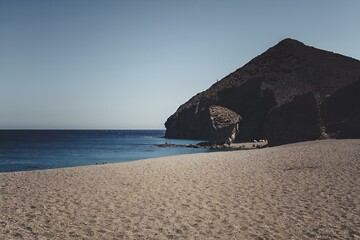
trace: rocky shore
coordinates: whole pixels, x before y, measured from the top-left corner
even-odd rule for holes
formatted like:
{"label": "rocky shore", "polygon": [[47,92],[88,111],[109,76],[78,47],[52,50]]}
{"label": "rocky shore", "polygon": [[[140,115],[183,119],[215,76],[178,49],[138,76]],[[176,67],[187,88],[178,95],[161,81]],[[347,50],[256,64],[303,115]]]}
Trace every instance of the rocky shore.
{"label": "rocky shore", "polygon": [[170,148],[177,147],[184,148],[182,147],[191,148],[204,148],[214,150],[240,150],[257,149],[261,148],[268,147],[268,143],[266,142],[245,142],[241,143],[223,144],[212,144],[209,142],[200,142],[202,143],[194,144],[172,144],[168,143],[162,144],[155,144],[155,146],[163,148]]}

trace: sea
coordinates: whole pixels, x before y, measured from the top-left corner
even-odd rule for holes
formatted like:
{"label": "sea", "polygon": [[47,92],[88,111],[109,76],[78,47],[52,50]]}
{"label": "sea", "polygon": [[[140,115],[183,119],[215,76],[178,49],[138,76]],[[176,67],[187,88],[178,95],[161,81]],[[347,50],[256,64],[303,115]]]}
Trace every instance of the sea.
{"label": "sea", "polygon": [[158,144],[195,144],[201,142],[201,140],[190,140],[168,139],[164,139],[165,130],[0,130],[0,172],[7,172],[37,170],[90,165],[124,162],[150,158],[182,154],[187,154],[205,152],[210,151],[202,148],[170,147],[163,148],[155,145]]}

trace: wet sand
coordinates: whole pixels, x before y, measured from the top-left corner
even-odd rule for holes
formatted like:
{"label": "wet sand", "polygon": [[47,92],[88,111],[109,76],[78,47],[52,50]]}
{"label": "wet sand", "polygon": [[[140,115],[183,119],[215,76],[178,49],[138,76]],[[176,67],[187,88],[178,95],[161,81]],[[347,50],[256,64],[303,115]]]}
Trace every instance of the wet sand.
{"label": "wet sand", "polygon": [[0,239],[315,239],[360,239],[360,140],[328,140],[293,144],[270,148],[242,151],[207,153],[158,158],[125,163],[13,173],[0,173]]}

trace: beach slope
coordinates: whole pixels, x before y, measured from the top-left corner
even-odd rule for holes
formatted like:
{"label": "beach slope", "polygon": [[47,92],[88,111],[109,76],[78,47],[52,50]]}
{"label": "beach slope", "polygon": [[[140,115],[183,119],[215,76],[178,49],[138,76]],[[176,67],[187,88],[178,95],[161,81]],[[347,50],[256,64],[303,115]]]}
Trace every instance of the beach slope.
{"label": "beach slope", "polygon": [[124,163],[26,172],[0,173],[0,239],[311,239],[315,238],[328,239],[360,239],[360,140],[325,140],[293,144],[270,148],[245,151],[221,152],[175,156]]}

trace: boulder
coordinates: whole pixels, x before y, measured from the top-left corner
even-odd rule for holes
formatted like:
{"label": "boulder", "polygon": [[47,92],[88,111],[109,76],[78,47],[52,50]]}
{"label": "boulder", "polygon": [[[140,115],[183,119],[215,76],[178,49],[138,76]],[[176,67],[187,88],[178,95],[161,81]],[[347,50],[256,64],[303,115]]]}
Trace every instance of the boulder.
{"label": "boulder", "polygon": [[221,106],[213,105],[209,107],[210,131],[209,140],[210,144],[220,145],[227,144],[231,144],[235,139],[239,131],[239,126],[241,119],[240,115],[229,109]]}

